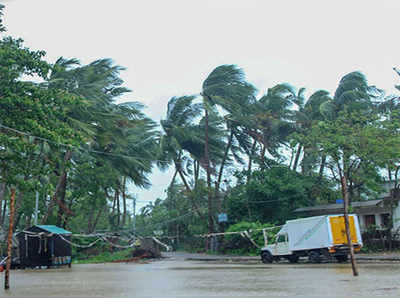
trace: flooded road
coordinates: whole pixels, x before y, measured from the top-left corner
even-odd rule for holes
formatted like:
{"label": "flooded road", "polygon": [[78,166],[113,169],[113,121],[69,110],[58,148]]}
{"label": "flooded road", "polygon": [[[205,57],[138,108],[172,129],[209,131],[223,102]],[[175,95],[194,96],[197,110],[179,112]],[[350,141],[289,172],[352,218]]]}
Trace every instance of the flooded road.
{"label": "flooded road", "polygon": [[[350,264],[276,264],[272,265],[256,264],[217,264],[208,262],[186,261],[181,258],[170,258],[146,264],[107,264],[73,265],[71,269],[29,270],[24,271],[20,270],[11,272],[11,291],[7,292],[0,290],[0,297],[133,297],[137,298],[148,297],[245,297],[277,296],[290,297],[302,296],[309,297],[382,296],[400,296],[400,284],[398,280],[400,269],[400,263],[372,264],[359,264],[360,277],[353,278]],[[4,273],[1,273],[1,286],[3,286]]]}

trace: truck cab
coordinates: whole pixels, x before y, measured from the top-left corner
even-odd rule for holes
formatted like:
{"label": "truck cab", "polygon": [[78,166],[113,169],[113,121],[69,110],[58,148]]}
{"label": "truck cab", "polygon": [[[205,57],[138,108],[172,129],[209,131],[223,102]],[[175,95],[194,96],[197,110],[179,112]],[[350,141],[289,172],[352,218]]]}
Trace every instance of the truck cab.
{"label": "truck cab", "polygon": [[289,260],[289,262],[294,263],[298,261],[299,257],[292,253],[289,247],[289,235],[286,230],[284,226],[279,232],[276,236],[274,244],[268,244],[266,239],[266,246],[262,248],[261,258],[264,263],[269,263],[275,260],[278,260],[283,257]]}

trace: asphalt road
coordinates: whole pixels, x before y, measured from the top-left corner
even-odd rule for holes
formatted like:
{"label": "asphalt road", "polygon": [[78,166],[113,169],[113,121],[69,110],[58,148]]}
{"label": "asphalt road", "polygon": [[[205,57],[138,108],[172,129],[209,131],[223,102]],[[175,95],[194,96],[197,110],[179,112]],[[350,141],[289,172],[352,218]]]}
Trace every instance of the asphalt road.
{"label": "asphalt road", "polygon": [[277,296],[292,297],[349,297],[400,296],[400,289],[398,278],[400,271],[400,264],[396,262],[386,263],[367,263],[359,264],[360,275],[353,278],[350,264],[329,263],[325,264],[310,264],[306,263],[294,264],[284,263],[263,265],[260,261],[249,262],[244,260],[236,262],[225,261],[218,256],[214,256],[214,260],[206,262],[199,259],[202,255],[197,255],[178,253],[172,253],[166,258],[142,264],[134,263],[120,263],[73,265],[71,269],[13,270],[11,274],[11,291],[7,292],[0,290],[0,297],[61,297],[132,297],[139,298],[150,297],[154,298],[163,297],[273,297]]}

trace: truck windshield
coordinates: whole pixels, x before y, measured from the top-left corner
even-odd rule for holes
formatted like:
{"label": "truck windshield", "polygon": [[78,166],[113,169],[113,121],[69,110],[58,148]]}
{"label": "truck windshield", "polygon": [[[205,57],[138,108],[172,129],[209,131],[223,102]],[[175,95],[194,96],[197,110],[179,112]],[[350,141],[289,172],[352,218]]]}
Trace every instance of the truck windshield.
{"label": "truck windshield", "polygon": [[282,242],[286,242],[286,234],[282,234],[278,236],[277,241],[278,243]]}

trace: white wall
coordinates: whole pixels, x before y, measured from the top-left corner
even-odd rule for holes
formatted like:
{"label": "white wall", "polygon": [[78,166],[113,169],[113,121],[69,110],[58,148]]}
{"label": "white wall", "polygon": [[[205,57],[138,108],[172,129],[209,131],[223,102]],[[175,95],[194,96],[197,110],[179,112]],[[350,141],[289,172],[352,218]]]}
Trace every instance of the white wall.
{"label": "white wall", "polygon": [[364,215],[358,215],[360,230],[363,231],[365,230],[365,224]]}

